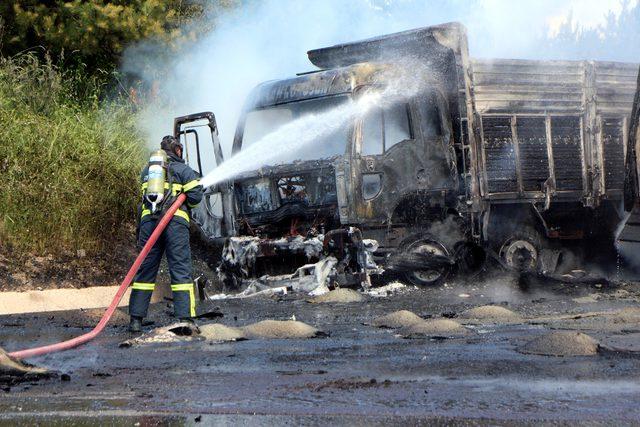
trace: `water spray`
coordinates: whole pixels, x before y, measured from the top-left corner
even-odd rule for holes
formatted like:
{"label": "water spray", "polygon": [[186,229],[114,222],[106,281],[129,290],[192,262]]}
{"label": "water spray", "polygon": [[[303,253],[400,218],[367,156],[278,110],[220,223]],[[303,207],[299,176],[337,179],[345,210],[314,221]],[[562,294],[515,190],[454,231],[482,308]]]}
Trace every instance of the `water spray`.
{"label": "water spray", "polygon": [[357,114],[364,113],[374,105],[373,99],[378,99],[380,95],[371,93],[363,96],[358,100],[341,105],[326,112],[315,114],[307,114],[280,127],[241,151],[221,164],[202,179],[201,184],[206,188],[232,178],[244,172],[254,170],[272,162],[280,160],[284,155],[304,148],[314,141],[323,139],[353,119]]}
{"label": "water spray", "polygon": [[[399,101],[399,98],[406,100],[424,88],[426,82],[417,80],[415,76],[421,74],[415,71],[417,67],[424,67],[420,64],[404,64],[394,70],[393,79],[373,84],[381,90],[371,90],[359,96],[356,100],[344,104],[323,113],[305,115],[280,127],[226,160],[203,178],[200,183],[206,188],[230,179],[242,173],[257,169],[265,165],[279,160],[286,154],[297,151],[311,145],[314,141],[321,140],[340,128],[353,121],[357,116],[366,114],[369,110],[375,107],[381,107]],[[413,70],[412,75],[407,74],[409,70]]]}

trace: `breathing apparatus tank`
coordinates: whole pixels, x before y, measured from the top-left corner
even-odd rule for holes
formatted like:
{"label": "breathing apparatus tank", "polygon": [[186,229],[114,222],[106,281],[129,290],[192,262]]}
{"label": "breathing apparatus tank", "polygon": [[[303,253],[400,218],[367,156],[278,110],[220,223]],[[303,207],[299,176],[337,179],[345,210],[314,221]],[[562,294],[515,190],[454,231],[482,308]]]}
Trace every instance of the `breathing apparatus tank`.
{"label": "breathing apparatus tank", "polygon": [[151,153],[148,165],[148,175],[147,186],[144,197],[151,205],[151,212],[155,213],[159,204],[165,199],[165,185],[167,174],[167,156],[164,150],[158,150]]}

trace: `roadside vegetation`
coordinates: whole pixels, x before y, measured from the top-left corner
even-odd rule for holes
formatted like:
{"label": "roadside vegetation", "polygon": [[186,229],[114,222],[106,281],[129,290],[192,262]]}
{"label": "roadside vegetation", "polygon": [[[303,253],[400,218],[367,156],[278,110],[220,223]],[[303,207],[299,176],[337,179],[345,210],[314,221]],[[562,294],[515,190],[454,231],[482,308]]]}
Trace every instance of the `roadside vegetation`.
{"label": "roadside vegetation", "polygon": [[0,60],[0,162],[0,174],[3,182],[0,188],[0,242],[14,252],[56,253],[67,250],[92,252],[112,246],[134,220],[138,189],[137,178],[147,150],[136,128],[134,111],[127,99],[117,99],[101,105],[104,79],[88,77],[79,70],[63,70],[31,54]]}
{"label": "roadside vegetation", "polygon": [[139,190],[138,175],[148,153],[146,141],[136,125],[136,110],[153,99],[144,92],[150,88],[135,75],[124,75],[118,69],[125,51],[141,42],[155,45],[155,51],[168,56],[203,33],[211,30],[217,14],[238,5],[241,0],[135,0],[131,1],[113,0],[17,0],[0,4],[0,177],[0,283],[4,277],[12,277],[11,271],[20,271],[21,259],[36,256],[48,256],[52,263],[65,264],[75,253],[98,256],[125,250],[132,246]]}

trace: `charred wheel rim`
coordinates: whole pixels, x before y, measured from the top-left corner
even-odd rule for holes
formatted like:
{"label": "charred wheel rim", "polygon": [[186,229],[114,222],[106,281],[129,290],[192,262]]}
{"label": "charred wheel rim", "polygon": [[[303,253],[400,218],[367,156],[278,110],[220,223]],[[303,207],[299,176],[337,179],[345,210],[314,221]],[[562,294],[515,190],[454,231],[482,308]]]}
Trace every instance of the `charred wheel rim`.
{"label": "charred wheel rim", "polygon": [[532,242],[526,239],[520,238],[513,238],[506,241],[500,250],[500,257],[506,264],[510,268],[516,271],[531,271],[535,269],[538,259],[538,250]]}
{"label": "charred wheel rim", "polygon": [[[443,265],[436,268],[418,270],[414,270],[408,273],[408,277],[412,283],[420,285],[426,285],[439,283],[443,279],[445,278],[449,270],[449,265]],[[434,255],[448,258],[449,254],[445,246],[433,239],[421,239],[413,242],[408,246],[406,252],[417,255]]]}

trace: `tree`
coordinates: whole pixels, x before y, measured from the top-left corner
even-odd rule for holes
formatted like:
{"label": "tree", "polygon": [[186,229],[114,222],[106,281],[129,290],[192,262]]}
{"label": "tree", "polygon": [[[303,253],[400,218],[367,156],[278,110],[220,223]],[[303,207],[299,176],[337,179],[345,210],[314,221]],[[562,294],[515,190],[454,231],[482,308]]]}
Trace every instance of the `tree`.
{"label": "tree", "polygon": [[579,26],[573,26],[571,14],[556,36],[542,41],[546,46],[545,51],[557,57],[568,59],[589,59],[594,58],[617,61],[638,62],[640,55],[640,2],[631,8],[630,3],[625,3],[622,11],[617,17],[614,13],[609,13],[604,24],[595,28],[586,29]]}
{"label": "tree", "polygon": [[[206,12],[206,0],[66,0],[15,0],[11,2],[0,2],[0,55],[10,56],[23,51],[40,47],[56,60],[64,59],[65,64],[83,63],[90,71],[100,68],[113,69],[127,45],[143,39],[155,39],[161,42],[175,45],[198,36],[188,24]],[[224,1],[219,4],[225,8],[232,2]]]}

